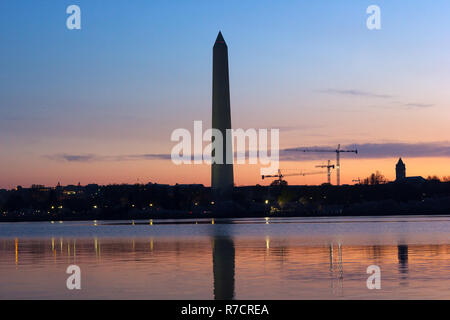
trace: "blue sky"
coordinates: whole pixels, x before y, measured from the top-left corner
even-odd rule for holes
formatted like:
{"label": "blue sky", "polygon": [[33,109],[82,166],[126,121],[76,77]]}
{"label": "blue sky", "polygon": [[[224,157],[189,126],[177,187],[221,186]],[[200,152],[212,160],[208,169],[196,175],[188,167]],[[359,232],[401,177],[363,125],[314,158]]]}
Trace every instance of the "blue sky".
{"label": "blue sky", "polygon": [[[282,135],[281,147],[342,143],[405,142],[425,142],[448,141],[449,133],[446,123],[450,116],[448,109],[450,77],[450,36],[450,1],[251,1],[123,1],[3,0],[0,4],[0,100],[0,142],[8,153],[0,162],[12,163],[14,158],[25,157],[41,162],[48,155],[63,153],[88,154],[167,153],[171,150],[170,131],[180,127],[191,128],[194,119],[210,123],[212,46],[218,31],[222,30],[229,47],[232,114],[234,127],[268,127],[293,128]],[[370,31],[366,28],[366,9],[371,3],[381,7],[382,30]],[[66,29],[66,7],[72,4],[80,5],[82,15],[82,30]],[[425,121],[428,125],[416,130]]]}

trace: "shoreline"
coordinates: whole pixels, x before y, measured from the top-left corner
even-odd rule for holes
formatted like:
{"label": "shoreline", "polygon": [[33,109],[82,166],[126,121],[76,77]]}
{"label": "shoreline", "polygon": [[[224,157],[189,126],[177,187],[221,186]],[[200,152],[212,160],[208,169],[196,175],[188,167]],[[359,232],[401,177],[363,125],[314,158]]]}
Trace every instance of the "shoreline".
{"label": "shoreline", "polygon": [[[12,223],[35,222],[69,222],[92,221],[124,221],[159,220],[163,221],[172,220],[179,220],[180,222],[184,220],[209,219],[227,219],[272,218],[336,218],[371,217],[380,217],[423,216],[450,216],[450,212],[427,213],[419,212],[413,213],[403,213],[381,214],[365,213],[367,214],[344,214],[340,215],[336,214],[329,214],[325,215],[321,214],[302,214],[288,213],[266,214],[227,215],[225,214],[180,214],[176,213],[168,214],[167,213],[163,214],[140,216],[133,216],[120,218],[114,217],[93,217],[65,218],[63,219],[55,217],[54,219],[48,219],[40,217],[33,219],[22,219],[18,218],[0,219],[0,223]],[[165,223],[153,223],[156,224],[167,224]],[[220,220],[216,223],[220,224]]]}

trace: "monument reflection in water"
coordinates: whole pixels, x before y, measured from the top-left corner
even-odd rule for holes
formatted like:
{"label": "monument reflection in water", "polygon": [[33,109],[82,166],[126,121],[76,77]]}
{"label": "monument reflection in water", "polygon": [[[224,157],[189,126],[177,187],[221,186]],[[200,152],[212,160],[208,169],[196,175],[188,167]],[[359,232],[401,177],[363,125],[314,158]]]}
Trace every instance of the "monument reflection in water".
{"label": "monument reflection in water", "polygon": [[235,267],[235,247],[232,238],[219,236],[213,238],[212,250],[213,262],[214,286],[214,298],[217,300],[229,300],[234,298]]}

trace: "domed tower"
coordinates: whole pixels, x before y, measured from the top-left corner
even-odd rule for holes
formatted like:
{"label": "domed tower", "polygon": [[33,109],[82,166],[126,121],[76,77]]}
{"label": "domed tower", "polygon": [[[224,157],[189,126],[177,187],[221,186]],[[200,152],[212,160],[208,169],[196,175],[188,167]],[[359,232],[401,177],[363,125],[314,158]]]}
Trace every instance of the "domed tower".
{"label": "domed tower", "polygon": [[403,179],[406,177],[406,168],[404,163],[401,158],[400,158],[397,164],[396,165],[396,181]]}

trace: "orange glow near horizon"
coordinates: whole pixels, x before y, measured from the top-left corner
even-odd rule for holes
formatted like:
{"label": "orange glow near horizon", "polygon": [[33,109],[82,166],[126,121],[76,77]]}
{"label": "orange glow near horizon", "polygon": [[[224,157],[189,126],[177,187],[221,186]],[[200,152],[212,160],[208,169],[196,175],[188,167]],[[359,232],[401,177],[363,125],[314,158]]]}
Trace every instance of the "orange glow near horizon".
{"label": "orange glow near horizon", "polygon": [[[164,184],[202,184],[206,186],[210,186],[210,166],[205,164],[201,165],[175,165],[171,162],[166,160],[139,160],[141,161],[93,162],[84,163],[66,162],[56,162],[49,168],[49,162],[34,162],[30,165],[26,166],[19,161],[11,165],[7,171],[1,173],[2,179],[0,187],[10,189],[19,185],[26,187],[36,184],[42,184],[48,186],[56,186],[59,181],[63,185],[80,183],[84,185],[94,183],[102,185],[113,184],[127,184],[140,183],[145,184],[149,182]],[[348,159],[344,158],[341,162],[341,184],[355,184],[351,180],[365,178],[378,170],[390,181],[395,180],[395,165],[398,158],[368,159]],[[287,177],[285,178],[290,185],[319,185],[327,181],[326,169],[315,168],[316,165],[325,164],[326,160],[287,162],[280,162],[280,170],[286,169],[285,173],[323,171],[323,174]],[[407,176],[421,176],[426,177],[436,175],[440,177],[450,176],[450,171],[448,167],[449,158],[404,158]],[[255,185],[269,185],[273,179],[261,180],[260,165],[234,165],[235,186]],[[332,170],[332,184],[336,184],[336,171]]]}

